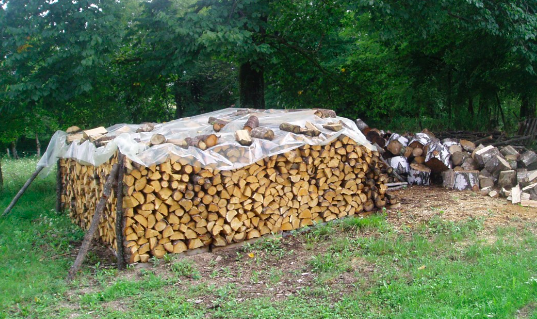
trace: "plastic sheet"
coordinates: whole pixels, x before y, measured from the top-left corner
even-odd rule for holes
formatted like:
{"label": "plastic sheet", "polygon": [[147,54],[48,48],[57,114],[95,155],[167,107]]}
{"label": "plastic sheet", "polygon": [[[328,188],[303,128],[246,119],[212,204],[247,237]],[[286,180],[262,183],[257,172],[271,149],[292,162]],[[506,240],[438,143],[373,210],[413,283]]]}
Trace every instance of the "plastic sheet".
{"label": "plastic sheet", "polygon": [[[108,128],[108,136],[116,137],[105,146],[97,148],[93,143],[86,141],[82,143],[74,142],[69,145],[66,142],[67,133],[60,131],[56,132],[52,138],[46,152],[39,162],[38,166],[45,166],[44,174],[48,173],[58,158],[72,158],[84,164],[98,166],[107,161],[118,149],[132,161],[144,166],[161,163],[170,156],[177,156],[183,158],[192,163],[197,161],[204,166],[209,166],[221,170],[230,170],[240,168],[251,164],[266,157],[287,152],[307,144],[314,145],[324,145],[331,142],[342,134],[351,138],[359,144],[374,149],[352,120],[340,117],[332,118],[321,118],[314,114],[316,110],[261,110],[229,108],[192,117],[180,119],[165,123],[157,124],[151,132],[135,133],[140,125],[124,124],[118,124]],[[201,150],[194,147],[182,148],[170,143],[166,143],[149,147],[152,134],[163,134],[168,139],[181,139],[207,134],[215,134],[219,137],[217,145],[206,150]],[[251,146],[242,146],[235,141],[235,131],[242,129],[247,120],[252,114],[259,118],[260,126],[272,129],[276,137],[271,141],[262,139],[252,138],[253,142]],[[279,129],[280,124],[285,122],[290,123],[304,127],[307,121],[314,125],[322,132],[317,138],[283,131]],[[215,133],[212,126],[208,123],[209,117],[230,121],[220,132]],[[321,125],[339,121],[343,122],[343,129],[337,132],[330,131]],[[238,150],[241,155],[239,160],[228,155],[231,148]]]}

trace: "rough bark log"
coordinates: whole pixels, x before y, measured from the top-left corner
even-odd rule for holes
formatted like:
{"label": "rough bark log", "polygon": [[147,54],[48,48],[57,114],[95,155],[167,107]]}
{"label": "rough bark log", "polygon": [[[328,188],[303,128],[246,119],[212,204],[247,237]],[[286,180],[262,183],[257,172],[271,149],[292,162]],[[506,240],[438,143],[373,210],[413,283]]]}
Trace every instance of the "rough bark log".
{"label": "rough bark log", "polygon": [[265,127],[255,127],[250,133],[251,137],[269,140],[273,140],[274,136],[274,132],[270,129]]}
{"label": "rough bark log", "polygon": [[476,191],[479,190],[479,171],[455,171],[450,169],[442,172],[443,182],[443,186],[450,189],[460,190],[464,190],[471,189]]}
{"label": "rough bark log", "polygon": [[448,169],[451,167],[450,158],[450,154],[448,150],[437,140],[433,140],[426,146],[427,152],[425,159],[425,164],[431,169],[433,173],[439,173]]}
{"label": "rough bark log", "polygon": [[138,129],[137,128],[136,133],[145,132],[150,132],[154,130],[155,124],[153,123],[149,123],[149,122],[147,123],[142,123]]}
{"label": "rough bark log", "polygon": [[415,185],[429,185],[430,181],[430,179],[431,169],[426,166],[422,164],[412,163],[410,166],[408,178],[408,184]]}
{"label": "rough bark log", "polygon": [[336,118],[336,116],[337,116],[335,111],[327,109],[317,109],[314,114],[318,116],[318,117],[325,118]]}
{"label": "rough bark log", "polygon": [[99,224],[102,212],[110,196],[113,184],[117,177],[119,166],[118,164],[115,164],[112,169],[106,181],[101,199],[97,205],[89,228],[85,235],[81,246],[78,255],[69,271],[67,279],[69,282],[73,279],[80,268],[84,260],[92,241]]}
{"label": "rough bark log", "polygon": [[281,123],[279,127],[280,130],[289,132],[293,133],[298,134],[301,132],[301,127],[298,125],[293,124],[289,123]]}
{"label": "rough bark log", "polygon": [[243,128],[243,129],[249,131],[247,132],[251,132],[251,130],[259,126],[259,120],[257,116],[253,115],[249,117]]}

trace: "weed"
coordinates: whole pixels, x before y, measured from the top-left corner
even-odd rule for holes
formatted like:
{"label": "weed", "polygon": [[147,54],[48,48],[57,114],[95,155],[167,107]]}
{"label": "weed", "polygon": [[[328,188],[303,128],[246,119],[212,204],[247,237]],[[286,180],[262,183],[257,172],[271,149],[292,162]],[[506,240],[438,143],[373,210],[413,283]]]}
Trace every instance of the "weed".
{"label": "weed", "polygon": [[197,280],[201,278],[199,271],[195,268],[194,264],[191,260],[187,259],[182,259],[180,260],[170,264],[170,268],[176,275],[191,278]]}

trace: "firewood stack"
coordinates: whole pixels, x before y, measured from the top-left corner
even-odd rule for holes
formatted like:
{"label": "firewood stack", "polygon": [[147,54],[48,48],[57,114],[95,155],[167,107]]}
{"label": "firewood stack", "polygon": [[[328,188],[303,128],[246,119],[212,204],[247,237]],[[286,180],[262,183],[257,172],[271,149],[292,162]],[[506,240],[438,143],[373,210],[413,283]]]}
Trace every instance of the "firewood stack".
{"label": "firewood stack", "polygon": [[[203,142],[209,151],[235,163],[247,163],[238,169],[223,170],[212,164],[202,166],[202,160],[180,156],[172,152],[157,164],[145,166],[126,157],[123,185],[123,226],[124,244],[127,262],[146,262],[153,256],[160,258],[169,253],[178,253],[199,248],[225,246],[273,233],[291,230],[397,204],[397,199],[386,192],[388,177],[379,153],[357,143],[354,139],[342,134],[326,145],[304,145],[279,154],[274,154],[252,162],[252,152],[259,151],[248,146],[253,139],[272,140],[276,133],[316,138],[320,135],[342,130],[346,124],[331,120],[324,125],[283,123],[277,128],[264,126],[263,120],[251,115],[244,125],[235,127],[235,142],[218,144],[219,137],[209,143],[209,133],[190,139],[186,145],[197,148],[196,154],[205,154],[199,143]],[[102,182],[117,159],[117,155],[98,167],[82,165],[72,159],[62,159],[60,163],[63,188],[62,203],[70,209],[73,220],[84,228],[89,225],[92,212],[102,192]],[[100,226],[100,236],[104,242],[116,248],[115,194],[112,194]],[[215,131],[229,130],[233,120],[212,118],[207,122]],[[334,118],[335,113],[324,110],[315,115],[320,117]],[[159,147],[171,141],[160,137],[153,147]],[[183,143],[173,143],[185,147]]]}
{"label": "firewood stack", "polygon": [[[509,145],[497,148],[492,145],[486,146],[482,144],[476,146],[474,142],[464,139],[446,138],[441,141],[427,130],[423,132],[412,135],[407,134],[402,136],[396,133],[385,133],[376,129],[370,129],[363,121],[357,120],[369,140],[377,145],[386,145],[382,148],[383,156],[392,168],[410,184],[419,185],[429,185],[431,174],[440,173],[443,187],[460,190],[470,189],[492,197],[504,196],[514,203],[526,206],[537,206],[537,156],[534,152],[523,147]],[[492,135],[477,140],[489,142],[494,142]],[[392,176],[388,182],[394,181]]]}
{"label": "firewood stack", "polygon": [[[117,154],[107,162],[97,167],[89,165],[82,165],[74,159],[60,159],[60,163],[62,190],[61,199],[63,209],[69,209],[71,219],[83,229],[88,229],[97,204],[102,195],[104,188],[104,182],[109,174],[114,164],[117,163]],[[115,249],[117,249],[117,245],[115,231],[115,226],[117,195],[115,191],[113,191],[103,211],[103,216],[99,225],[99,232],[101,240]]]}

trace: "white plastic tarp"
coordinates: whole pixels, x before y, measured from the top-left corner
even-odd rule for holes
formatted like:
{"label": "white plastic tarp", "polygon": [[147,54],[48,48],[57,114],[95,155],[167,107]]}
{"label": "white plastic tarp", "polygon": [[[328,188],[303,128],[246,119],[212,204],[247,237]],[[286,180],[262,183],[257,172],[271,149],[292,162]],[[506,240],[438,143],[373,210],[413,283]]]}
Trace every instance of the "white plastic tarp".
{"label": "white plastic tarp", "polygon": [[[109,127],[107,136],[116,137],[104,146],[98,148],[88,140],[82,143],[74,142],[68,145],[66,141],[67,133],[59,130],[53,135],[46,152],[37,165],[46,167],[42,172],[46,175],[59,158],[68,158],[75,159],[84,164],[98,166],[109,160],[117,150],[134,162],[146,166],[161,163],[173,154],[193,162],[197,160],[204,166],[211,166],[220,170],[231,170],[246,166],[266,157],[287,152],[307,144],[314,145],[326,145],[342,134],[351,138],[359,144],[374,149],[353,121],[342,117],[330,118],[321,118],[314,114],[316,110],[254,110],[229,108],[192,117],[184,118],[156,125],[152,132],[135,133],[140,125],[124,124],[119,124]],[[201,150],[194,147],[183,148],[169,143],[149,147],[152,134],[163,134],[168,139],[181,139],[207,134],[215,134],[219,137],[217,145],[206,150]],[[272,141],[254,138],[251,146],[242,146],[235,141],[235,131],[242,129],[248,118],[253,115],[258,116],[260,126],[273,129],[275,136]],[[323,133],[317,137],[312,137],[279,130],[280,124],[285,122],[305,127],[306,122],[313,124]],[[225,145],[235,148],[242,148],[246,156],[239,162],[232,162],[223,151]],[[230,121],[220,132],[215,133],[212,126],[208,123],[209,117]],[[337,132],[331,131],[322,127],[322,125],[339,121],[343,123],[343,129]]]}

